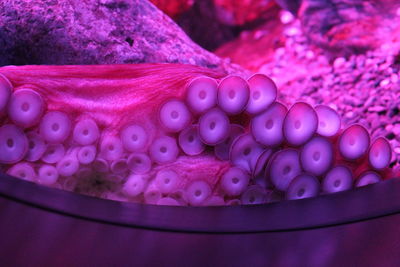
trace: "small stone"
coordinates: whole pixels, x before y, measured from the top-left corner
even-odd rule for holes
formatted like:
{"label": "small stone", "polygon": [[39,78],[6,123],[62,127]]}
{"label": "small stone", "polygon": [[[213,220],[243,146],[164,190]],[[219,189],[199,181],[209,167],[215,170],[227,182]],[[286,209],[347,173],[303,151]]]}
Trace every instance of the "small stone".
{"label": "small stone", "polygon": [[356,114],[352,111],[350,111],[346,113],[345,116],[346,118],[350,119],[354,118]]}
{"label": "small stone", "polygon": [[393,128],[392,132],[397,136],[399,136],[400,138],[400,124],[396,124]]}
{"label": "small stone", "polygon": [[280,19],[283,24],[287,24],[292,22],[295,18],[292,14],[293,13],[291,13],[287,11],[282,11],[280,17]]}
{"label": "small stone", "polygon": [[399,80],[399,78],[397,74],[392,74],[391,77],[391,82],[393,83],[397,83]]}
{"label": "small stone", "polygon": [[372,112],[379,113],[383,111],[386,111],[387,109],[386,107],[382,106],[373,106],[368,108],[368,112]]}
{"label": "small stone", "polygon": [[334,68],[337,69],[341,67],[345,64],[346,60],[346,59],[342,57],[338,57],[338,59],[337,57],[333,63]]}
{"label": "small stone", "polygon": [[310,50],[309,49],[306,53],[306,58],[309,59],[313,59],[315,56],[314,52]]}
{"label": "small stone", "polygon": [[385,79],[381,81],[380,84],[381,87],[386,87],[389,83],[390,85],[390,80],[389,79]]}
{"label": "small stone", "polygon": [[300,29],[296,27],[289,27],[285,32],[286,35],[289,36],[295,36],[300,34]]}

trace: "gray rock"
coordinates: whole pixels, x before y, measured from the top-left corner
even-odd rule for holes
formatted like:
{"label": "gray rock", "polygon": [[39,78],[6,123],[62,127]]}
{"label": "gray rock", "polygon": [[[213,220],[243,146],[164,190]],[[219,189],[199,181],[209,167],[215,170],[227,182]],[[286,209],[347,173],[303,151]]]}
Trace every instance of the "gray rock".
{"label": "gray rock", "polygon": [[243,73],[243,69],[236,65],[232,65],[211,53],[203,49],[193,42],[186,35],[171,19],[146,0],[42,0],[38,1],[30,0],[2,0],[0,4],[0,65],[51,64],[102,64],[125,63],[167,63],[180,63],[196,65],[218,70],[228,73]]}

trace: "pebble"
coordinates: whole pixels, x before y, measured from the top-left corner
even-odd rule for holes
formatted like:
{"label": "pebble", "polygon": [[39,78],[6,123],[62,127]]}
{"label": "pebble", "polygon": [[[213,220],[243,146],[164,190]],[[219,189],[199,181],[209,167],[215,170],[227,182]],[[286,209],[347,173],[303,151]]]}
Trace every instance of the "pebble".
{"label": "pebble", "polygon": [[381,81],[380,84],[381,87],[385,87],[390,84],[390,80],[389,79],[385,79]]}
{"label": "pebble", "polygon": [[396,124],[396,126],[395,124],[393,128],[392,131],[396,136],[400,136],[400,124]]}
{"label": "pebble", "polygon": [[398,75],[393,73],[391,76],[391,81],[392,83],[396,83],[400,80],[399,79]]}
{"label": "pebble", "polygon": [[293,22],[293,20],[296,18],[292,15],[293,14],[287,11],[282,11],[280,17],[280,19],[283,24],[287,24]]}
{"label": "pebble", "polygon": [[333,64],[334,68],[337,69],[343,66],[346,61],[346,59],[342,57],[337,57],[339,58],[336,58]]}

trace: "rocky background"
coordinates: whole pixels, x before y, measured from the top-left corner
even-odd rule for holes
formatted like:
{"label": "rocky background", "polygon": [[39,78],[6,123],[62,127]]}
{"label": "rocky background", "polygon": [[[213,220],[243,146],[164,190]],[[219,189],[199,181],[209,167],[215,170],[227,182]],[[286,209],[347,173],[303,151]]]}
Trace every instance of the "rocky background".
{"label": "rocky background", "polygon": [[374,137],[384,135],[389,139],[394,149],[392,166],[397,168],[400,157],[400,3],[395,0],[170,0],[70,0],[2,0],[0,4],[0,65],[49,64],[96,64],[162,62],[192,64],[232,74],[247,76],[253,72],[260,72],[271,76],[279,86],[282,101],[289,104],[299,100],[304,100],[312,104],[327,104],[339,111],[345,124],[358,122],[366,126]]}

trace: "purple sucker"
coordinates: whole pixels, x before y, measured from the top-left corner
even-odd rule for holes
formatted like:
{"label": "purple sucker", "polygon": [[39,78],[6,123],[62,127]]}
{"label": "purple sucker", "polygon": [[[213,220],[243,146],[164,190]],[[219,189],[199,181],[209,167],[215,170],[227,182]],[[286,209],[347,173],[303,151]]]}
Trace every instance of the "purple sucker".
{"label": "purple sucker", "polygon": [[148,135],[143,127],[139,125],[133,124],[135,125],[130,125],[124,128],[121,132],[120,136],[122,144],[125,149],[131,152],[136,152],[144,150],[148,142]]}
{"label": "purple sucker", "polygon": [[334,154],[333,147],[331,143],[327,138],[320,136],[316,136],[306,143],[301,149],[300,154],[300,158],[301,164],[305,172],[307,172],[314,175],[319,176],[327,172],[332,165],[334,158]]}
{"label": "purple sucker", "polygon": [[286,198],[289,200],[302,199],[317,196],[320,190],[320,185],[317,178],[314,176],[307,174],[301,174],[296,177],[293,180],[290,184],[286,192]]}
{"label": "purple sucker", "polygon": [[377,173],[372,171],[367,171],[360,175],[355,184],[356,187],[360,187],[368,185],[377,183],[381,181],[382,180],[381,176]]}
{"label": "purple sucker", "polygon": [[145,153],[132,153],[128,158],[127,162],[127,166],[133,173],[138,174],[143,174],[147,173],[151,170],[152,164],[152,162],[149,156]]}
{"label": "purple sucker", "polygon": [[160,109],[159,116],[161,124],[169,131],[174,132],[178,132],[182,130],[190,124],[191,118],[191,114],[185,103],[179,100],[169,100],[162,105]]}
{"label": "purple sucker", "polygon": [[324,105],[319,105],[315,107],[315,108],[318,118],[318,126],[317,133],[322,136],[330,137],[336,135],[340,129],[341,125],[341,119],[338,113],[333,109],[328,106]]}
{"label": "purple sucker", "polygon": [[221,178],[220,184],[221,188],[225,193],[228,196],[238,196],[242,194],[247,187],[249,183],[250,179],[250,174],[242,169],[237,167],[232,167],[223,174]]}
{"label": "purple sucker", "polygon": [[369,160],[369,163],[371,167],[377,170],[381,170],[387,168],[389,165],[391,161],[392,154],[392,150],[389,142],[383,137],[378,137],[372,144],[369,150],[368,156]]}
{"label": "purple sucker", "polygon": [[264,150],[263,146],[256,142],[251,134],[246,133],[236,138],[231,147],[230,152],[230,159],[231,163],[249,172],[249,173],[253,173],[258,159]]}
{"label": "purple sucker", "polygon": [[71,130],[71,121],[68,116],[68,115],[62,112],[58,111],[50,111],[44,115],[40,124],[40,133],[44,140],[50,143],[61,143],[65,141],[69,137]]}
{"label": "purple sucker", "polygon": [[30,89],[19,89],[12,94],[9,102],[8,109],[8,114],[10,118],[16,125],[26,128],[36,125],[40,120],[43,114],[45,106],[42,96],[38,93]]}
{"label": "purple sucker", "polygon": [[289,144],[294,146],[298,146],[302,145],[308,141],[314,134],[317,130],[318,126],[318,118],[317,114],[313,108],[309,104],[302,102],[297,102],[290,108],[284,120],[283,127],[283,132],[284,136]]}
{"label": "purple sucker", "polygon": [[348,190],[352,188],[353,180],[352,174],[351,170],[347,167],[343,165],[339,165],[331,169],[325,176],[322,181],[322,191],[326,193],[334,193],[336,192]]}
{"label": "purple sucker", "polygon": [[262,113],[254,117],[251,122],[251,131],[256,141],[264,145],[272,147],[280,145],[284,141],[283,129],[283,125],[286,115],[288,111],[286,107],[282,104],[278,102],[274,102]]}
{"label": "purple sucker", "polygon": [[218,106],[225,112],[230,115],[236,115],[242,112],[245,108],[247,104],[249,97],[250,91],[248,83],[245,80],[238,76],[228,76],[221,81],[218,88]]}
{"label": "purple sucker", "polygon": [[92,119],[83,119],[78,122],[75,126],[73,132],[73,140],[80,145],[84,146],[93,144],[93,143],[97,141],[100,135],[99,129],[96,122]]}
{"label": "purple sucker", "polygon": [[192,156],[201,154],[205,149],[205,146],[201,140],[199,134],[198,125],[192,125],[184,130],[179,134],[178,141],[180,147],[183,151],[186,154]]}
{"label": "purple sucker", "polygon": [[161,164],[170,163],[175,161],[179,153],[179,149],[177,145],[176,139],[168,136],[162,136],[157,138],[156,138],[150,146],[149,150],[150,158],[155,162],[159,164]]}
{"label": "purple sucker", "polygon": [[271,181],[278,190],[282,191],[286,191],[289,185],[294,178],[300,174],[302,170],[300,165],[299,154],[297,150],[288,148],[290,149],[285,149],[280,151],[276,153],[269,163],[267,169],[267,175],[269,175]]}
{"label": "purple sucker", "polygon": [[356,160],[362,157],[367,151],[369,147],[370,143],[370,137],[368,131],[362,126],[358,124],[354,124],[345,129],[341,135],[339,139],[339,150],[341,155],[345,158],[349,160]]}
{"label": "purple sucker", "polygon": [[199,135],[201,139],[205,144],[212,145],[216,145],[223,142],[227,138],[229,134],[230,126],[229,118],[227,116],[224,112],[217,108],[213,108],[201,116],[199,120]]}
{"label": "purple sucker", "polygon": [[218,85],[215,79],[207,77],[198,77],[191,81],[189,85],[186,90],[186,102],[188,106],[193,112],[197,114],[201,114],[212,108],[216,105],[217,101],[217,94],[218,90],[217,89]]}
{"label": "purple sucker", "polygon": [[248,81],[250,92],[249,100],[247,104],[246,111],[250,114],[256,114],[261,112],[264,110],[276,100],[277,94],[277,88],[274,82],[270,78],[265,75],[261,74],[255,74],[247,80]]}
{"label": "purple sucker", "polygon": [[221,160],[225,160],[225,161],[229,160],[229,154],[231,146],[234,140],[245,132],[244,128],[240,125],[236,124],[231,124],[228,137],[221,143],[217,144],[214,148],[214,153],[217,158]]}
{"label": "purple sucker", "polygon": [[28,151],[28,140],[26,136],[22,130],[18,127],[14,125],[10,124],[6,124],[0,127],[0,163],[7,164],[12,164],[22,160],[25,156]]}

